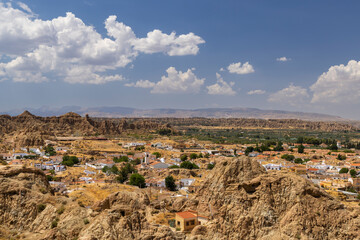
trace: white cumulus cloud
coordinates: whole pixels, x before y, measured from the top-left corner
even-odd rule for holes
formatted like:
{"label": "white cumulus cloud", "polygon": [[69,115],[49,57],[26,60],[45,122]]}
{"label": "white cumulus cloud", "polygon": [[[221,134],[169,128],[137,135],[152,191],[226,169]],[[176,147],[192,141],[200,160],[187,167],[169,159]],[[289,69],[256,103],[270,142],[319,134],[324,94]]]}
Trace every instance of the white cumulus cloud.
{"label": "white cumulus cloud", "polygon": [[273,102],[277,103],[288,104],[294,106],[299,105],[308,101],[309,95],[307,89],[297,86],[290,84],[290,86],[279,91],[271,94],[268,99],[269,102]]}
{"label": "white cumulus cloud", "polygon": [[288,58],[284,56],[285,57],[280,57],[275,60],[282,62],[286,62],[291,60],[291,58]]}
{"label": "white cumulus cloud", "polygon": [[217,81],[215,84],[205,87],[208,89],[208,94],[213,95],[229,95],[231,96],[236,94],[236,92],[231,88],[233,87],[235,83],[233,82],[228,83],[225,81],[223,79],[220,74],[216,73]]}
{"label": "white cumulus cloud", "polygon": [[155,85],[155,83],[148,80],[140,80],[135,83],[128,83],[124,85],[128,87],[145,88],[153,88]]}
{"label": "white cumulus cloud", "polygon": [[246,93],[249,95],[261,95],[266,93],[266,91],[258,89],[256,90],[252,90]]}
{"label": "white cumulus cloud", "polygon": [[1,79],[10,79],[21,82],[38,82],[47,81],[49,77],[63,80],[70,83],[79,83],[100,84],[113,81],[122,81],[123,77],[117,74],[113,75],[106,72],[124,67],[133,62],[140,53],[164,53],[171,56],[180,55],[196,55],[199,50],[198,45],[205,42],[202,38],[192,33],[185,34],[177,36],[174,32],[168,35],[158,30],[150,31],[146,38],[137,38],[131,27],[127,26],[123,23],[117,21],[117,16],[109,16],[104,23],[107,31],[107,37],[103,37],[91,26],[87,25],[79,18],[69,11],[66,15],[49,20],[43,20],[36,17],[27,5],[19,2],[20,9],[13,8],[11,3],[0,3],[0,55],[6,56],[11,61],[1,62]]}
{"label": "white cumulus cloud", "polygon": [[253,66],[247,62],[246,62],[243,64],[240,62],[236,63],[234,63],[230,64],[227,68],[230,73],[241,74],[239,75],[246,74],[247,74],[255,72]]}
{"label": "white cumulus cloud", "polygon": [[198,78],[190,68],[186,72],[178,71],[173,67],[169,67],[166,71],[168,76],[162,76],[160,81],[156,83],[150,93],[195,93],[199,92],[201,87],[204,83],[205,79],[203,78]]}
{"label": "white cumulus cloud", "polygon": [[313,93],[312,101],[310,102],[317,103],[321,103],[319,102],[328,103],[328,102],[335,103],[348,103],[355,102],[359,101],[360,97],[360,61],[351,60],[345,65],[339,65],[331,66],[328,71],[322,74],[317,80],[310,88]]}
{"label": "white cumulus cloud", "polygon": [[134,49],[142,52],[152,54],[152,53],[161,52],[168,54],[170,56],[195,55],[198,53],[199,49],[198,45],[206,42],[201,37],[194,35],[196,34],[191,33],[184,35],[176,36],[175,31],[170,34],[165,34],[161,31],[157,29],[148,33],[146,38],[134,39],[133,43]]}

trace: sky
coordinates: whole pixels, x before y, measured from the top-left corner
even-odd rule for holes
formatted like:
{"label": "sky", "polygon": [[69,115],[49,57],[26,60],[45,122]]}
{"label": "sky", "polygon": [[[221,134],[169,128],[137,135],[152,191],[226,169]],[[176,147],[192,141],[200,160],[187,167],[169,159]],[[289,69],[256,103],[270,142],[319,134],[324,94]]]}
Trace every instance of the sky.
{"label": "sky", "polygon": [[180,1],[160,0],[61,0],[24,0],[20,1],[0,1],[0,111],[22,108],[76,106],[86,107],[117,106],[146,109],[161,108],[181,108],[186,109],[228,107],[251,107],[255,108],[324,113],[360,120],[360,33],[358,25],[360,21],[360,1],[310,0],[297,1],[281,0],[221,0],[184,0]]}

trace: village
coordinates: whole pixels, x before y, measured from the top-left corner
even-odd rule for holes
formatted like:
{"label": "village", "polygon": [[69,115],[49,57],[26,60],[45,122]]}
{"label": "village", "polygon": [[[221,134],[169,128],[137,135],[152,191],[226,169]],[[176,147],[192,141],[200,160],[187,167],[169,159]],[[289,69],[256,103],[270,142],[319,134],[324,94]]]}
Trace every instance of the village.
{"label": "village", "polygon": [[[0,153],[0,160],[3,165],[13,165],[38,169],[43,171],[56,194],[66,195],[77,200],[80,206],[90,207],[97,201],[101,200],[109,194],[115,191],[124,190],[130,191],[141,188],[149,192],[151,199],[160,200],[168,197],[181,199],[188,198],[195,193],[207,175],[218,162],[225,158],[232,158],[245,155],[261,164],[266,171],[278,171],[293,172],[307,179],[317,186],[323,189],[331,195],[349,205],[359,205],[360,180],[359,176],[360,168],[360,151],[355,149],[345,149],[341,142],[337,142],[336,146],[292,143],[280,143],[262,151],[258,144],[222,144],[206,143],[194,140],[178,142],[164,137],[150,141],[129,141],[118,139],[95,138],[93,139],[63,138],[46,142],[46,145],[33,148],[24,148],[14,149],[8,152]],[[179,231],[191,231],[195,226],[207,221],[207,217],[190,209],[182,212],[163,214],[163,219],[153,220],[159,224],[165,224]]]}

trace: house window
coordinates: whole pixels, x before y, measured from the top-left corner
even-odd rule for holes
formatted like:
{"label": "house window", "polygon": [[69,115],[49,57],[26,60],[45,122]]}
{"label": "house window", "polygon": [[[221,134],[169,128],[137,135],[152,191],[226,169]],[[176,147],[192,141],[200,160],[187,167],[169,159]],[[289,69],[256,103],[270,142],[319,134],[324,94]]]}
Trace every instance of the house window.
{"label": "house window", "polygon": [[195,225],[195,220],[191,220],[190,223],[190,225]]}
{"label": "house window", "polygon": [[189,222],[186,222],[186,226],[189,226]]}
{"label": "house window", "polygon": [[177,221],[177,225],[180,225],[180,221]]}

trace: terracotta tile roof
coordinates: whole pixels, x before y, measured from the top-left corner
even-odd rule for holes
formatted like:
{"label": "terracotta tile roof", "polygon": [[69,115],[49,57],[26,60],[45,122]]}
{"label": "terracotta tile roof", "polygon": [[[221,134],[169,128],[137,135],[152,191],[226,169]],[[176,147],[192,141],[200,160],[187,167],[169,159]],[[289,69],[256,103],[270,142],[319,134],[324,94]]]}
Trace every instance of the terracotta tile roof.
{"label": "terracotta tile roof", "polygon": [[311,171],[318,171],[320,169],[313,168],[309,168],[306,170]]}
{"label": "terracotta tile roof", "polygon": [[184,211],[186,212],[181,212],[175,213],[182,218],[186,219],[191,218],[196,218],[196,215],[188,211]]}

